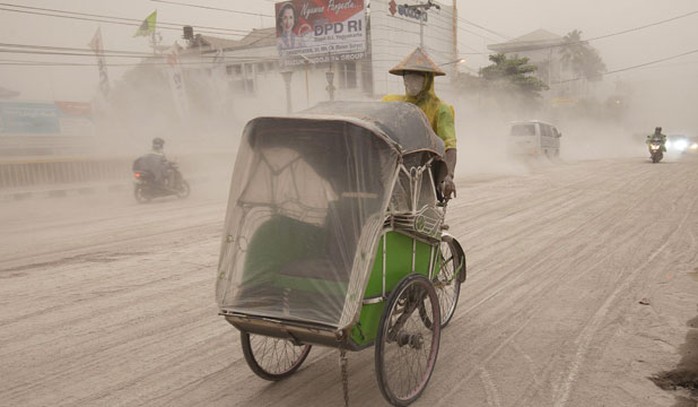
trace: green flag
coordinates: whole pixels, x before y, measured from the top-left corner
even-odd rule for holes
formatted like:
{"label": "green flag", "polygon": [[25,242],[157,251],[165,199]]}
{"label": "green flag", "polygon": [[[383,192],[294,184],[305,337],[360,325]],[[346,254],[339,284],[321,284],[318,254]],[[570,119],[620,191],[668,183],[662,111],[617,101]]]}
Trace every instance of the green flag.
{"label": "green flag", "polygon": [[151,13],[142,23],[139,28],[134,35],[134,37],[141,36],[147,36],[153,34],[155,31],[156,26],[157,10]]}

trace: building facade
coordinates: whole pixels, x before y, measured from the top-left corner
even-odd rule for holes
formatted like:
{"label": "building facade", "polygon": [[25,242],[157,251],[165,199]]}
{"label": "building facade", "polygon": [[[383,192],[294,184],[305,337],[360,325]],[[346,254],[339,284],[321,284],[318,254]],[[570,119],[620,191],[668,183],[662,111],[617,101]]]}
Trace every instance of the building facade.
{"label": "building facade", "polygon": [[[457,60],[457,12],[455,0],[450,4],[433,2],[427,7],[412,7],[389,0],[366,0],[360,22],[354,21],[354,26],[362,27],[363,52],[327,52],[327,56],[315,53],[296,53],[290,63],[279,50],[278,27],[253,30],[240,41],[232,41],[188,33],[185,46],[176,50],[187,97],[197,99],[197,92],[226,112],[240,116],[242,121],[264,112],[275,114],[301,110],[332,98],[336,100],[376,100],[388,93],[404,93],[402,79],[389,74],[388,70],[420,45],[450,74]],[[338,3],[327,0],[312,2],[327,7]],[[437,93],[440,87],[447,89],[448,80],[437,81]],[[315,22],[315,35],[324,29]],[[354,37],[352,47],[360,49]],[[305,0],[293,0],[300,4]],[[416,6],[422,3],[410,2]]]}

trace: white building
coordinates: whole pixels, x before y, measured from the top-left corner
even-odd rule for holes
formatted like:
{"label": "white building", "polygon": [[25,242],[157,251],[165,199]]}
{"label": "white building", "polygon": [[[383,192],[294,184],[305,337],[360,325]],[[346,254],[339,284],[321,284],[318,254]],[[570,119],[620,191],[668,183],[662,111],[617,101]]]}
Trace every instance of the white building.
{"label": "white building", "polygon": [[[204,93],[225,111],[238,115],[243,120],[260,113],[260,106],[267,113],[284,113],[290,105],[292,111],[298,111],[330,99],[327,72],[333,72],[334,100],[378,99],[388,93],[404,93],[401,78],[389,74],[388,70],[421,44],[436,63],[450,74],[455,70],[457,59],[457,13],[455,0],[450,5],[434,2],[430,8],[412,8],[392,0],[366,0],[364,16],[365,36],[365,51],[361,56],[349,55],[349,60],[340,53],[333,54],[331,64],[316,57],[298,59],[292,64],[283,63],[277,48],[277,33],[274,27],[255,30],[239,41],[224,40],[202,35],[189,35],[188,46],[178,53],[188,96],[193,97],[196,89],[209,88]],[[448,88],[448,77],[437,80],[437,92],[446,92]],[[290,78],[288,97],[283,73]],[[408,4],[417,5],[421,4],[411,0]]]}
{"label": "white building", "polygon": [[553,105],[575,103],[581,97],[587,96],[590,91],[591,84],[586,78],[580,77],[572,70],[569,64],[563,61],[561,51],[566,41],[562,36],[540,29],[503,43],[491,44],[487,48],[495,52],[504,54],[510,57],[516,56],[529,58],[529,62],[537,67],[536,76],[547,84],[550,88],[546,95]]}

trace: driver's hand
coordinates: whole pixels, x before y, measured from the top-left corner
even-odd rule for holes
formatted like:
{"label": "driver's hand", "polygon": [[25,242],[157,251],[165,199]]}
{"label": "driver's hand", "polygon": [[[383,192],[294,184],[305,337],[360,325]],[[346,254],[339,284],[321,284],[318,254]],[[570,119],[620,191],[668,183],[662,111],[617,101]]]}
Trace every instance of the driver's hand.
{"label": "driver's hand", "polygon": [[451,199],[452,197],[456,197],[456,189],[455,184],[451,176],[447,175],[444,179],[441,184],[441,190],[442,194],[445,199]]}

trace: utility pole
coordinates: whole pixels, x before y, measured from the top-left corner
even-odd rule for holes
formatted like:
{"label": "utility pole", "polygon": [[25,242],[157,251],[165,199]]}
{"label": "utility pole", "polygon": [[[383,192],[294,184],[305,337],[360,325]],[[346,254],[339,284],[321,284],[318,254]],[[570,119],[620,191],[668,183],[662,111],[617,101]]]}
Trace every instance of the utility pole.
{"label": "utility pole", "polygon": [[336,89],[333,82],[334,82],[334,75],[335,75],[332,68],[332,57],[331,53],[328,53],[329,64],[329,68],[327,72],[325,73],[328,84],[326,88],[328,92],[330,101],[334,101],[334,93]]}
{"label": "utility pole", "polygon": [[150,42],[153,50],[153,55],[157,55],[159,45],[162,40],[162,35],[158,32],[153,31],[151,34]]}
{"label": "utility pole", "polygon": [[290,114],[292,111],[291,84],[291,80],[293,72],[289,67],[280,72],[284,80],[286,95],[286,114]]}
{"label": "utility pole", "polygon": [[440,7],[438,4],[434,4],[431,0],[429,0],[425,3],[417,4],[413,5],[409,5],[405,4],[404,7],[408,9],[413,9],[417,15],[419,19],[420,29],[420,47],[424,48],[423,34],[424,28],[423,29],[424,22],[426,18],[428,10],[433,7],[440,11]]}

